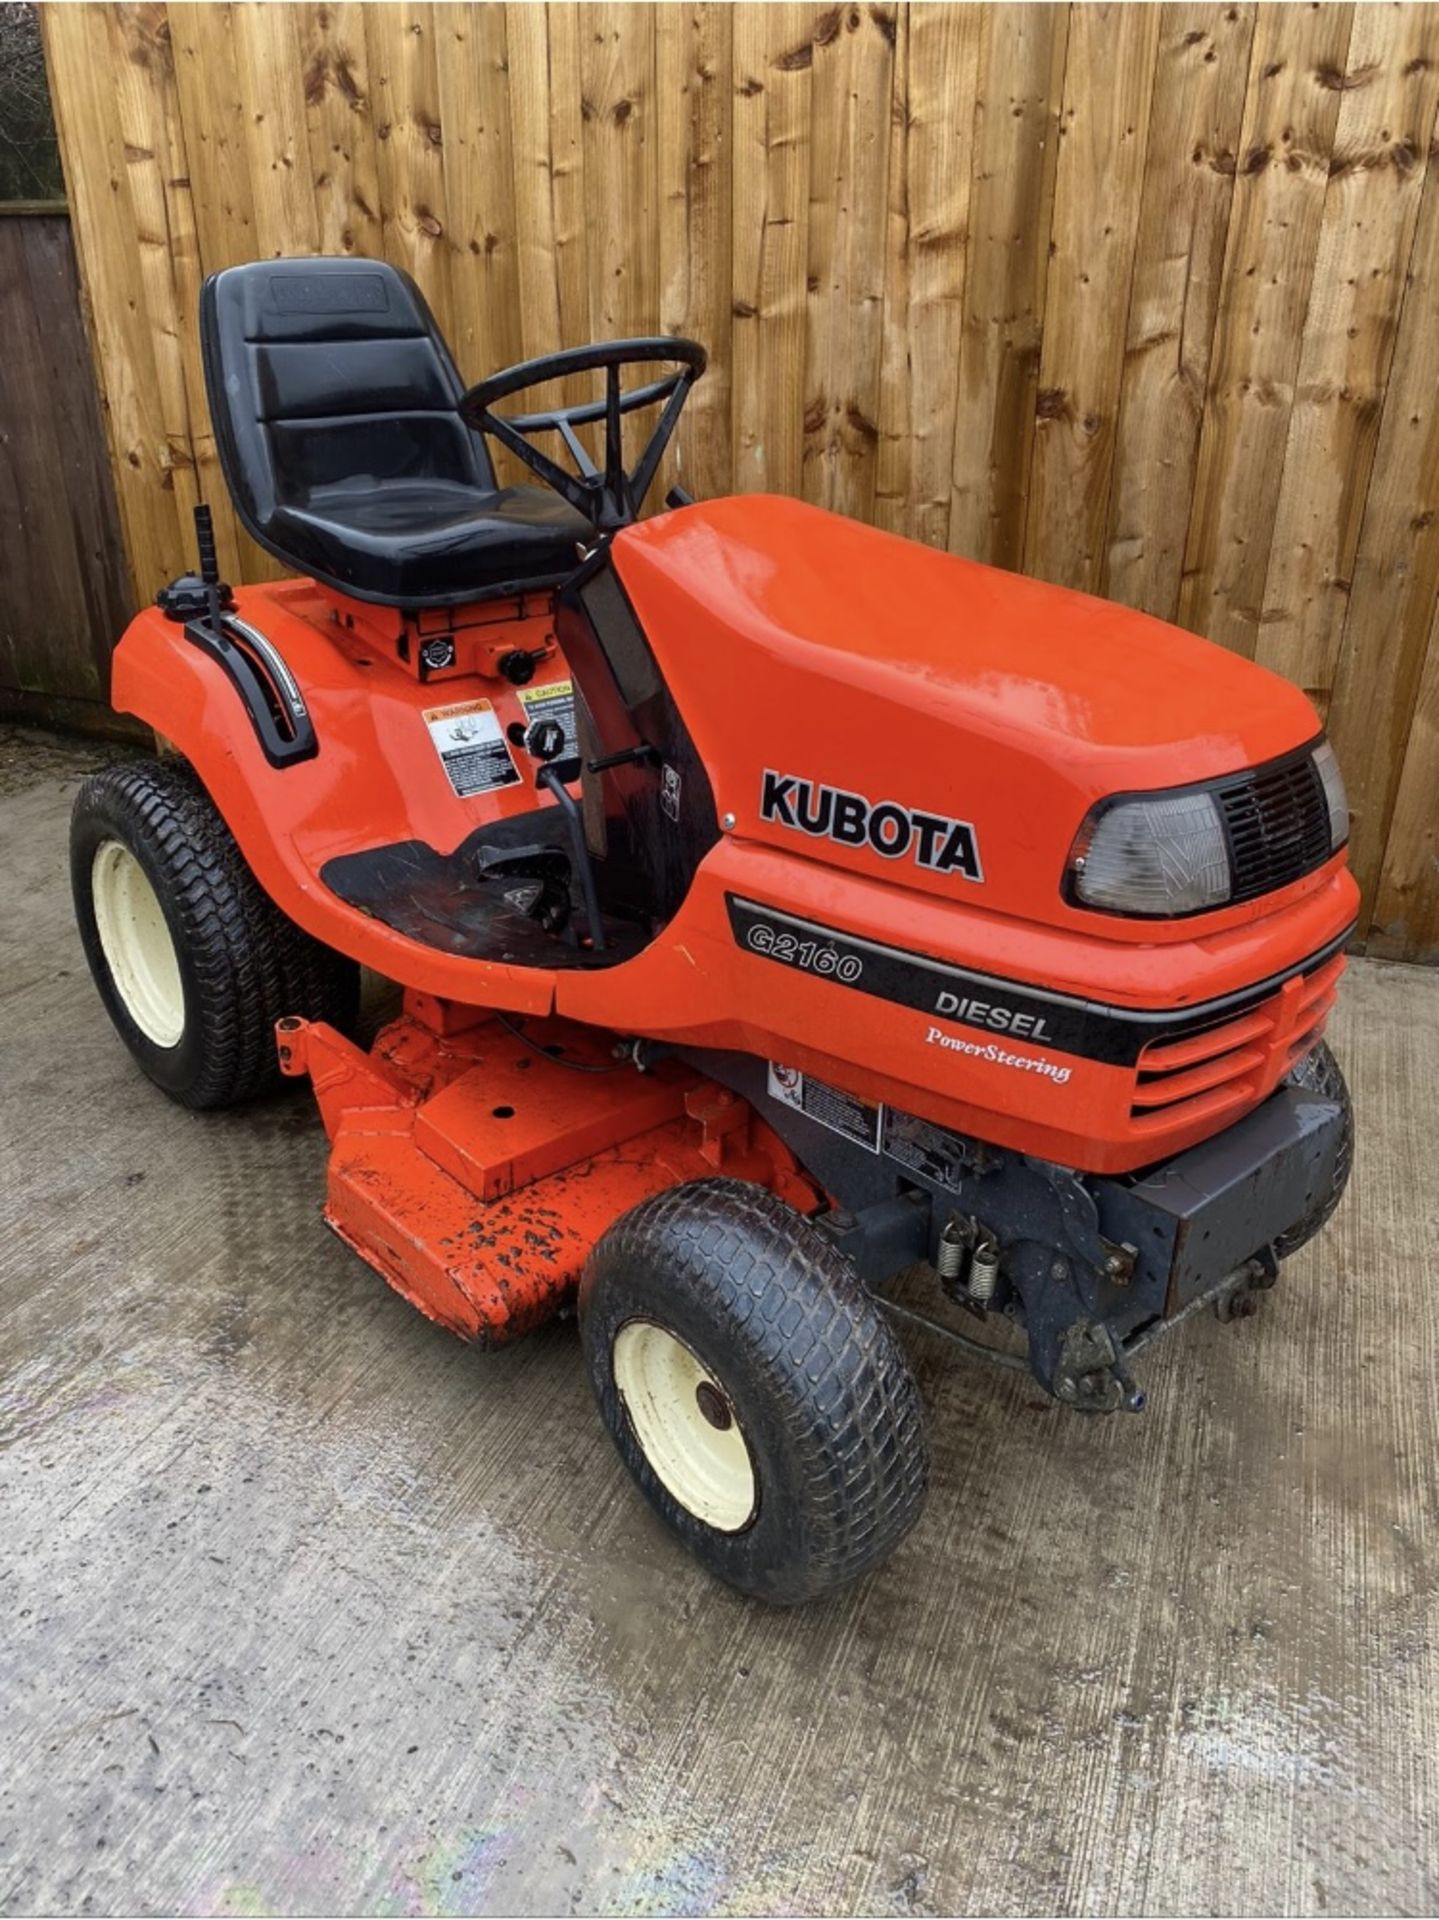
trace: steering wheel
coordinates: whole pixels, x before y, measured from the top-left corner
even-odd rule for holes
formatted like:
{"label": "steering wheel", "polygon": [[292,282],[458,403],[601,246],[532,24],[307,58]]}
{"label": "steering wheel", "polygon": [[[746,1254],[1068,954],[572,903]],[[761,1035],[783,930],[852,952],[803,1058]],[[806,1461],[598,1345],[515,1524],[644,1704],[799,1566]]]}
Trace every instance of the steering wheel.
{"label": "steering wheel", "polygon": [[[541,356],[501,371],[471,387],[459,401],[459,411],[467,424],[509,448],[535,475],[562,496],[600,532],[610,532],[635,520],[693,384],[706,369],[706,350],[695,341],[677,337],[645,337],[601,343]],[[518,416],[495,413],[496,403],[543,382],[600,369],[606,371],[605,396],[600,400]],[[664,401],[664,409],[640,457],[628,471],[623,463],[622,415]],[[677,370],[628,392],[622,390],[621,370],[630,364],[679,363]],[[604,468],[597,469],[574,429],[602,420],[605,424]],[[533,444],[533,437],[550,431],[558,431],[577,469],[572,473]]]}

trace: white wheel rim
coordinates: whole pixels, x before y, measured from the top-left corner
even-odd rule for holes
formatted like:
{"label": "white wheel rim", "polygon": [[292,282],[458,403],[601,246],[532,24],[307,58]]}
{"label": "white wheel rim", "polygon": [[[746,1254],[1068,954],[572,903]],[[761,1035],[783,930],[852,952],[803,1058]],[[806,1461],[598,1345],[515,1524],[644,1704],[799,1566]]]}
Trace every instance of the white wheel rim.
{"label": "white wheel rim", "polygon": [[174,942],[154,888],[135,855],[119,841],[107,840],[96,850],[91,873],[92,900],[100,943],[117,993],[134,1025],[156,1046],[169,1049],[179,1043],[184,1027],[184,992]]}
{"label": "white wheel rim", "polygon": [[612,1349],[613,1375],[637,1440],[649,1464],[668,1492],[695,1517],[720,1532],[739,1532],[753,1519],[757,1505],[757,1483],[750,1451],[731,1399],[722,1385],[682,1340],[654,1322],[634,1319],[621,1328]]}

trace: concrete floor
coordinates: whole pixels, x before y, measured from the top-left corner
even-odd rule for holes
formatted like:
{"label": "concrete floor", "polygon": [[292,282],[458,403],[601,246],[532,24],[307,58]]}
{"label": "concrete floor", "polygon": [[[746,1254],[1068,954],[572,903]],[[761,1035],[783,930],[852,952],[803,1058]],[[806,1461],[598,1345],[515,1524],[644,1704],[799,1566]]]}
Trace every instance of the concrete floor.
{"label": "concrete floor", "polygon": [[323,1134],[303,1096],[232,1117],[187,1115],[149,1088],[112,1035],[83,968],[63,875],[67,807],[96,749],[0,733],[0,1560],[0,1906],[18,1912],[1283,1912],[1432,1912],[1439,1904],[1439,1287],[1435,1286],[1439,974],[1356,963],[1332,1035],[1355,1086],[1361,1145],[1350,1200],[1256,1318],[1234,1329],[1199,1320],[1144,1365],[1148,1412],[1092,1422],[1048,1406],[1030,1385],[911,1342],[931,1420],[934,1483],[925,1519],[894,1560],[859,1589],[798,1615],[765,1611],[710,1583],[648,1516],[599,1430],[567,1325],[484,1359],[414,1315],[320,1227]]}

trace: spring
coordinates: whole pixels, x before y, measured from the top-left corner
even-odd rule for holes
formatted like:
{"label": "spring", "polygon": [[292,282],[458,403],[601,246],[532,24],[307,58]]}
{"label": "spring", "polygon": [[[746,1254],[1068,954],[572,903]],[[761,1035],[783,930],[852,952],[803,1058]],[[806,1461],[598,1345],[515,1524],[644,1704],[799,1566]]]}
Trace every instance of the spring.
{"label": "spring", "polygon": [[936,1269],[941,1280],[947,1282],[957,1281],[962,1272],[967,1245],[967,1236],[959,1220],[951,1216],[940,1236]]}
{"label": "spring", "polygon": [[986,1306],[992,1301],[998,1285],[1000,1257],[997,1243],[991,1239],[985,1239],[976,1246],[971,1260],[967,1285],[968,1297],[977,1305]]}

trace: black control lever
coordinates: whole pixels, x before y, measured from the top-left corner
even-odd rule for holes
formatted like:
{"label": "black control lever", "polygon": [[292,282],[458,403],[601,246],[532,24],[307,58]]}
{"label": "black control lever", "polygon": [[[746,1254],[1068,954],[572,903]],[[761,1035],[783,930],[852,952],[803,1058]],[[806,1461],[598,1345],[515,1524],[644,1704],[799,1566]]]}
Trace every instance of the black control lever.
{"label": "black control lever", "polygon": [[536,784],[551,793],[564,813],[582,890],[592,945],[595,951],[603,951],[607,945],[601,919],[592,865],[585,836],[582,812],[553,765],[542,765],[537,773]]}
{"label": "black control lever", "polygon": [[[186,638],[213,659],[230,680],[246,710],[266,758],[277,768],[312,757],[319,751],[317,737],[302,690],[277,648],[264,634],[236,615],[225,618],[235,604],[229,588],[220,580],[211,509],[203,502],[193,509],[200,569],[200,577],[186,576],[163,591],[159,603],[170,618],[184,618]],[[204,615],[200,612],[199,595],[203,595]]]}
{"label": "black control lever", "polygon": [[208,504],[203,502],[195,505],[194,520],[200,565],[200,576],[206,591],[208,620],[211,631],[217,635],[222,632],[221,621],[222,608],[220,575],[214,536],[212,512]]}
{"label": "black control lever", "polygon": [[536,775],[536,784],[552,794],[564,814],[583,895],[593,949],[601,952],[606,946],[589,849],[586,840],[581,809],[569,792],[556,761],[566,745],[566,730],[558,719],[550,717],[534,721],[524,734],[524,746],[530,755],[542,763]]}
{"label": "black control lever", "polygon": [[621,766],[631,764],[646,765],[656,763],[661,759],[659,751],[647,741],[588,761],[588,769],[593,775]]}

